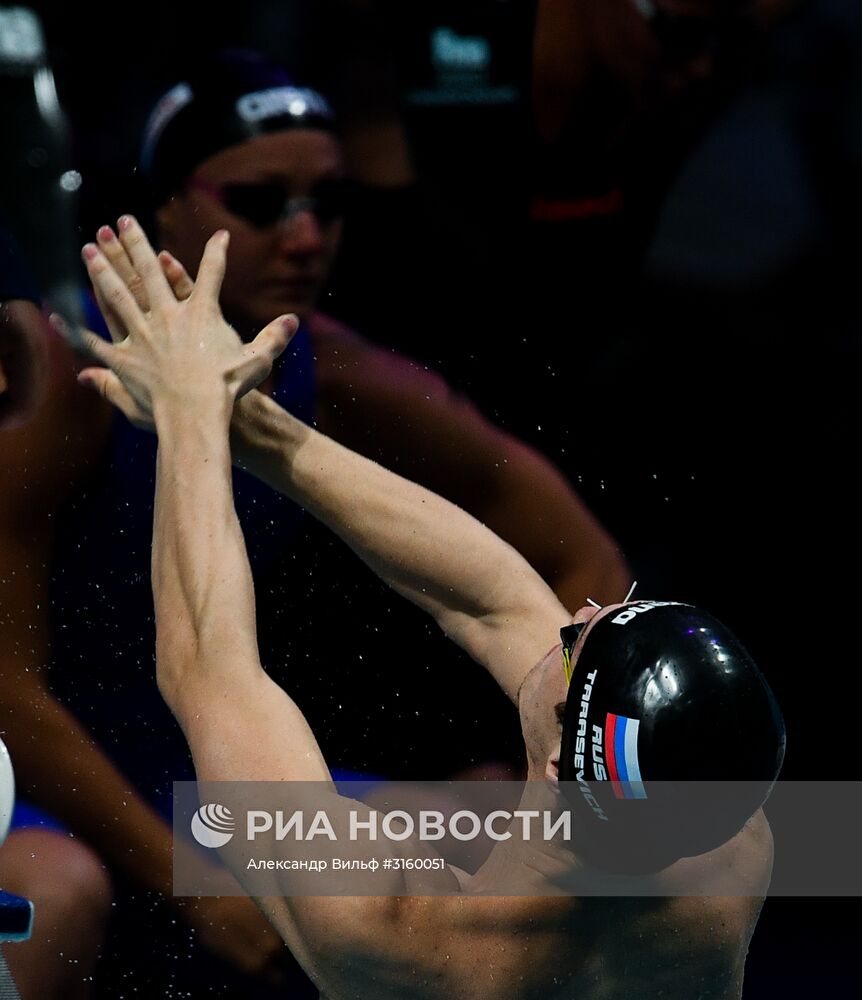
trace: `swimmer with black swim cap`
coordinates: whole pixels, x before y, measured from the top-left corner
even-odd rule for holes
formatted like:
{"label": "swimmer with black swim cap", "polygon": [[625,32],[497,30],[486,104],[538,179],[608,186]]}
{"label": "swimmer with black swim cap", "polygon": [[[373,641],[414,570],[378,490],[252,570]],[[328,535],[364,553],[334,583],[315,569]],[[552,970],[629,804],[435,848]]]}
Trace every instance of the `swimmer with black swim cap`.
{"label": "swimmer with black swim cap", "polygon": [[151,113],[146,127],[141,154],[141,167],[150,185],[154,203],[160,205],[181,188],[196,166],[221,150],[260,136],[292,129],[319,129],[335,133],[334,112],[325,97],[312,88],[298,86],[285,71],[254,53],[242,50],[228,50],[213,57],[163,95]]}
{"label": "swimmer with black swim cap", "polygon": [[250,338],[276,315],[294,313],[304,322],[310,319],[340,244],[349,191],[335,117],[328,100],[316,90],[299,84],[281,67],[252,51],[229,49],[203,59],[163,95],[152,110],[143,135],[139,166],[156,226],[158,243],[180,260],[194,275],[208,238],[221,227],[231,232],[232,252],[221,295],[221,307],[242,338]]}
{"label": "swimmer with black swim cap", "polygon": [[[180,303],[169,301],[154,255],[132,219],[120,237],[155,308],[145,311],[130,292],[120,298],[129,326],[148,335],[118,348],[91,335],[90,348],[111,370],[90,370],[89,382],[125,408],[132,397],[117,387],[135,386],[139,420],[149,419],[172,446],[160,452],[154,532],[154,602],[160,641],[156,662],[159,687],[187,737],[199,778],[211,781],[278,781],[287,795],[292,782],[323,782],[331,810],[351,808],[334,790],[323,751],[300,707],[263,669],[258,650],[253,585],[241,532],[233,512],[231,454],[335,532],[386,584],[422,609],[518,703],[530,769],[520,802],[578,815],[570,840],[503,836],[474,874],[444,864],[416,875],[407,864],[373,871],[375,896],[317,895],[268,895],[260,906],[329,1000],[378,1000],[420,993],[429,1000],[602,997],[611,1000],[662,994],[740,1000],[745,956],[769,881],[772,853],[768,826],[758,806],[776,775],[784,746],[780,717],[763,680],[736,640],[712,618],[685,605],[628,603],[570,614],[523,556],[459,507],[331,440],[256,391],[242,397],[236,371],[258,381],[292,331],[262,334],[249,371],[248,352],[215,306],[228,241],[223,233],[211,240],[195,294]],[[759,782],[758,796],[722,819],[720,831],[680,827],[666,800],[653,794],[656,779],[725,776]],[[587,784],[605,819],[560,793],[558,778],[574,766],[571,717],[584,706],[584,727],[621,734],[615,777]],[[599,857],[606,842],[589,827],[636,829],[645,814],[646,849],[635,844],[632,860]],[[84,259],[103,298],[125,280],[90,246]],[[191,323],[205,324],[219,350],[204,355],[179,334]],[[399,841],[401,857],[441,860],[415,830]],[[723,766],[720,743],[742,735],[754,749],[735,753],[738,766]],[[645,794],[604,802],[626,783],[634,790],[639,776]],[[572,674],[565,676],[560,645],[547,647],[562,628]],[[249,879],[244,860],[226,855],[238,879]],[[176,628],[179,607],[188,627]]]}
{"label": "swimmer with black swim cap", "polygon": [[[744,647],[726,626],[695,606],[674,602],[643,601],[599,609],[583,608],[574,623],[561,629],[562,648],[556,647],[537,668],[546,685],[548,673],[560,671],[568,688],[565,699],[555,707],[563,731],[558,757],[552,756],[562,792],[574,812],[577,854],[585,861],[609,870],[631,873],[657,870],[678,860],[715,849],[735,836],[764,802],[778,776],[784,756],[785,734],[781,713],[766,680]],[[534,691],[527,681],[526,696]]]}

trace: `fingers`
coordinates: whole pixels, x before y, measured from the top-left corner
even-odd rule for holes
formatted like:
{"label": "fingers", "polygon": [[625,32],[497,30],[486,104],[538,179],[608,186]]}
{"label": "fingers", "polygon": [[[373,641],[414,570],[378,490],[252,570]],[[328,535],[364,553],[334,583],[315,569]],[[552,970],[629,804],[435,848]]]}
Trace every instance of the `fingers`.
{"label": "fingers", "polygon": [[98,230],[96,238],[98,246],[111,265],[130,291],[142,312],[148,311],[150,307],[148,295],[142,279],[134,267],[125,248],[109,226],[103,226]]}
{"label": "fingers", "polygon": [[94,287],[94,293],[98,307],[104,319],[110,334],[112,342],[116,344],[122,342],[126,336],[126,332],[123,326],[114,315],[110,307],[101,294],[98,289]]}
{"label": "fingers", "polygon": [[280,317],[267,325],[243,351],[243,361],[235,373],[239,384],[238,397],[243,395],[262,382],[268,375],[276,358],[283,353],[298,329],[299,321],[293,314]]}
{"label": "fingers", "polygon": [[91,281],[98,296],[102,298],[107,309],[125,328],[129,332],[139,327],[142,316],[142,312],[131,292],[100,250],[95,244],[87,244],[81,252]]}
{"label": "fingers", "polygon": [[298,317],[292,313],[277,318],[261,330],[251,343],[244,349],[247,356],[262,356],[266,358],[270,365],[282,354],[298,330],[299,324]]}
{"label": "fingers", "polygon": [[[114,269],[132,293],[140,309],[145,313],[150,307],[149,300],[144,283],[134,267],[125,247],[109,226],[102,226],[97,233],[97,244]],[[164,275],[177,301],[184,301],[189,297],[194,289],[194,283],[181,263],[167,251],[163,250],[158,255],[157,259]],[[126,335],[116,336],[113,327],[111,332],[115,343]],[[111,329],[112,325],[110,318],[106,315],[106,321]]]}
{"label": "fingers", "polygon": [[161,251],[158,258],[164,274],[178,301],[183,301],[189,298],[195,286],[182,264],[167,251]]}
{"label": "fingers", "polygon": [[79,383],[95,391],[116,407],[128,418],[134,422],[140,423],[141,413],[133,398],[128,392],[114,372],[101,368],[88,368],[80,372],[78,376]]}
{"label": "fingers", "polygon": [[159,305],[168,305],[174,302],[174,295],[166,280],[155,254],[138,222],[131,215],[123,215],[118,222],[119,240],[127,255],[134,270],[140,278],[149,300],[149,307],[153,308]]}
{"label": "fingers", "polygon": [[112,363],[117,361],[116,348],[109,344],[95,333],[86,329],[68,324],[58,313],[50,314],[49,321],[55,330],[73,349],[87,353],[97,360],[110,367]]}
{"label": "fingers", "polygon": [[217,303],[225,271],[226,261],[226,253],[229,240],[229,233],[225,230],[219,230],[207,242],[198,272],[195,288],[197,295],[209,301]]}

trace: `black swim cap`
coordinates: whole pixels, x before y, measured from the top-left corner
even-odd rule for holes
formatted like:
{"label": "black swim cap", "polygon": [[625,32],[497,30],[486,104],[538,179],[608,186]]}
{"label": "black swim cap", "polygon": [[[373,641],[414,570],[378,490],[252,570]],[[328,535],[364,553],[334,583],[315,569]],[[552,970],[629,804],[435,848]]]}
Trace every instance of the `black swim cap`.
{"label": "black swim cap", "polygon": [[145,130],[140,163],[143,175],[148,180],[153,204],[159,206],[183,184],[198,164],[220,151],[259,135],[294,128],[320,128],[331,131],[335,128],[334,114],[327,100],[315,90],[297,86],[284,69],[266,60],[256,53],[244,50],[228,50],[214,56],[169,90],[157,103],[150,115]]}
{"label": "black swim cap", "polygon": [[[714,849],[735,835],[766,799],[778,775],[784,756],[785,734],[781,713],[765,678],[737,638],[718,620],[691,605],[649,601],[625,606],[597,621],[586,637],[575,663],[564,715],[559,777],[575,818],[576,850],[596,865],[617,871],[647,871]],[[583,626],[573,625],[560,630],[568,676],[570,652]]]}

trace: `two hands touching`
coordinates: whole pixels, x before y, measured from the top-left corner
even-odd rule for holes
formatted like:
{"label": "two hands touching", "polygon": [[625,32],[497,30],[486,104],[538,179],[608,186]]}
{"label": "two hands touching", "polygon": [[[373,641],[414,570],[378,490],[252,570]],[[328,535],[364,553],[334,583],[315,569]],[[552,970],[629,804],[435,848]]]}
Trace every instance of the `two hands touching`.
{"label": "two hands touching", "polygon": [[[120,219],[116,234],[108,226],[100,228],[96,244],[88,244],[81,252],[100,308],[110,331],[111,344],[91,331],[73,330],[59,315],[50,317],[54,326],[76,350],[83,350],[106,367],[87,367],[77,378],[100,393],[136,425],[151,431],[166,422],[202,419],[217,435],[220,424],[226,432],[234,402],[268,377],[275,359],[284,351],[299,325],[295,316],[283,316],[268,324],[250,344],[244,344],[222,316],[218,299],[225,268],[228,233],[218,232],[209,240],[195,283],[173,257],[166,253],[156,256],[139,224],[128,215]],[[170,899],[188,925],[194,928],[202,944],[241,971],[263,978],[276,985],[283,981],[284,944],[250,898],[239,896]],[[198,857],[183,863],[209,864]]]}
{"label": "two hands touching", "polygon": [[53,324],[74,347],[85,350],[105,367],[86,368],[78,380],[99,392],[138,426],[151,429],[171,414],[188,417],[195,410],[229,421],[234,402],[267,378],[276,358],[286,349],[299,324],[292,314],[272,320],[249,345],[243,343],[221,314],[218,299],[225,270],[228,233],[220,230],[209,239],[194,283],[177,260],[164,251],[157,257],[136,219],[126,215],[119,220],[117,235],[107,225],[99,230],[96,244],[87,244],[81,252],[100,308],[110,331],[112,344],[90,331],[72,331],[59,316],[52,317]]}

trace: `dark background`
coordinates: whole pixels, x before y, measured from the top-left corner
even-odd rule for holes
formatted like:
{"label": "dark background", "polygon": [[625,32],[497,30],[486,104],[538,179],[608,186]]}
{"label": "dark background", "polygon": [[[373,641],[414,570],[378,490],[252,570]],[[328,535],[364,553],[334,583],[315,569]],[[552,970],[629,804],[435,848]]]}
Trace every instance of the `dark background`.
{"label": "dark background", "polygon": [[[299,78],[327,89],[347,117],[395,92],[416,163],[415,187],[358,204],[324,307],[368,335],[436,366],[499,423],[535,444],[560,466],[623,545],[645,597],[681,599],[704,605],[732,625],[763,667],[784,709],[789,730],[785,778],[858,777],[854,710],[858,703],[859,539],[858,527],[859,229],[862,152],[862,11],[855,0],[816,0],[802,5],[771,33],[757,67],[721,105],[675,167],[639,275],[612,261],[601,288],[587,280],[564,239],[537,262],[525,221],[536,152],[529,114],[531,4],[514,2],[380,4],[382,32],[365,39],[343,26],[336,2],[246,3],[229,12],[158,2],[143,7],[39,4],[59,94],[71,126],[69,164],[82,172],[79,243],[135,203],[138,138],[148,107],[193,58],[226,45],[254,46],[285,63]],[[343,556],[340,545],[311,530],[296,558],[309,568],[312,594],[286,570],[262,586],[261,612],[273,658],[298,620],[306,649],[326,651],[328,679],[296,680],[291,690],[339,764],[393,775],[434,776],[479,759],[492,739],[517,759],[517,722],[499,726],[505,703],[481,679],[467,680],[443,642]],[[746,998],[850,986],[859,924],[856,901],[769,900],[750,952]],[[483,101],[436,95],[427,37],[439,25],[489,39],[493,57]],[[358,53],[386,68],[383,85],[365,66],[366,91],[344,85]]]}

